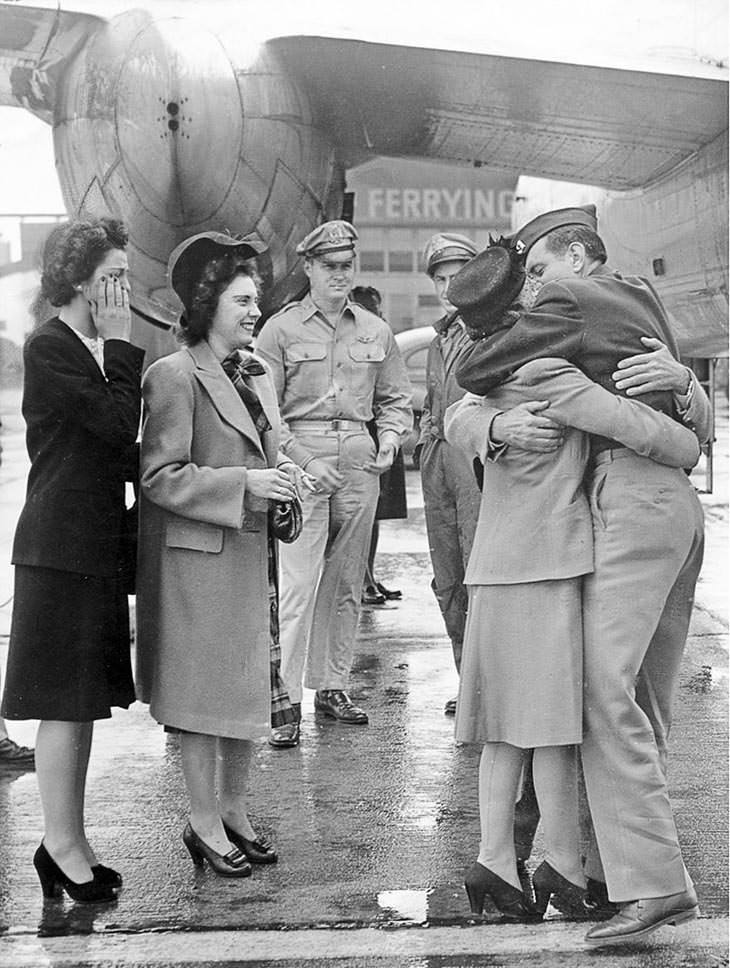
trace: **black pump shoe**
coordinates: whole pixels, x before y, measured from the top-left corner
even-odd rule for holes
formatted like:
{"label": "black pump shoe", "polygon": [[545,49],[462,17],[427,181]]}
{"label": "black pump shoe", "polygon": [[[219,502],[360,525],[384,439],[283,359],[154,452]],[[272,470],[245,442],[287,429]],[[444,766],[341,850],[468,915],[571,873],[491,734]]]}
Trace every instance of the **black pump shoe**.
{"label": "black pump shoe", "polygon": [[85,903],[103,903],[113,901],[117,898],[114,889],[110,884],[101,882],[95,875],[91,880],[79,883],[72,880],[64,873],[48,852],[42,842],[34,854],[33,863],[38,875],[45,898],[59,898],[64,890],[73,901]]}
{"label": "black pump shoe", "polygon": [[96,864],[91,867],[92,872],[96,880],[101,883],[108,884],[114,888],[121,888],[123,884],[123,880],[121,874],[115,870],[102,864]]}
{"label": "black pump shoe", "polygon": [[483,913],[484,901],[488,894],[504,918],[521,921],[533,921],[540,920],[540,915],[530,900],[524,893],[505,881],[493,872],[477,861],[467,873],[465,879],[465,887],[472,913],[479,914]]}
{"label": "black pump shoe", "polygon": [[592,919],[598,907],[597,903],[586,890],[570,881],[553,868],[547,861],[543,861],[536,870],[533,876],[533,885],[535,896],[535,907],[542,916],[552,898],[552,905],[564,915],[577,920]]}
{"label": "black pump shoe", "polygon": [[207,860],[212,869],[219,875],[229,877],[245,877],[251,875],[252,869],[245,855],[238,847],[234,847],[225,855],[220,854],[203,841],[195,832],[188,822],[183,830],[183,840],[195,865],[199,867],[204,866],[204,860]]}
{"label": "black pump shoe", "polygon": [[277,862],[278,856],[271,843],[265,839],[258,837],[254,840],[248,840],[231,828],[224,821],[223,825],[226,835],[230,841],[244,853],[251,864],[272,864]]}

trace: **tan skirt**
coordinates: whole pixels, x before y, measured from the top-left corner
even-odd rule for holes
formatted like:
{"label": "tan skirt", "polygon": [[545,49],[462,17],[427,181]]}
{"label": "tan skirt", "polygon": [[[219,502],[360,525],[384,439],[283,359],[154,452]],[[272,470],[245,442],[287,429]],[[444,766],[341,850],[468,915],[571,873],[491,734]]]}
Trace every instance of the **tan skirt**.
{"label": "tan skirt", "polygon": [[582,578],[507,585],[469,586],[469,606],[461,668],[455,730],[457,742],[504,742],[527,749],[543,746],[578,744],[582,742],[582,623],[581,600]]}

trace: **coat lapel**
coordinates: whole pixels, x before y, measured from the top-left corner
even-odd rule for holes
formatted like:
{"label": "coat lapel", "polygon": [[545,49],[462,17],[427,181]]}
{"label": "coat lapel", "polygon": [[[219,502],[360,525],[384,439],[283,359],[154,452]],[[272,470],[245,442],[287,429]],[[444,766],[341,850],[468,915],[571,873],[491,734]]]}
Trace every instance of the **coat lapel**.
{"label": "coat lapel", "polygon": [[280,414],[273,381],[267,366],[267,372],[260,376],[252,378],[252,387],[256,390],[265,413],[272,428],[263,434],[263,442],[268,465],[272,467],[276,467],[280,442]]}
{"label": "coat lapel", "polygon": [[207,343],[202,341],[187,349],[196,364],[195,376],[206,391],[218,413],[223,419],[251,441],[260,453],[264,454],[260,438],[246,406]]}

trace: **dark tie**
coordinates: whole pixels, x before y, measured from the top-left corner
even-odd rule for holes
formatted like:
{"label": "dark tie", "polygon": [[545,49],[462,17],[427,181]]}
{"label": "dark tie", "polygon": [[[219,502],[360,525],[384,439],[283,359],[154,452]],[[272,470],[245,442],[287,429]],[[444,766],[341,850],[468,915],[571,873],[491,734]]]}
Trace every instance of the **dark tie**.
{"label": "dark tie", "polygon": [[230,379],[248,411],[260,436],[272,427],[264,411],[257,393],[246,382],[246,377],[263,375],[265,371],[263,365],[250,354],[243,357],[236,351],[222,361],[222,366],[226,374]]}

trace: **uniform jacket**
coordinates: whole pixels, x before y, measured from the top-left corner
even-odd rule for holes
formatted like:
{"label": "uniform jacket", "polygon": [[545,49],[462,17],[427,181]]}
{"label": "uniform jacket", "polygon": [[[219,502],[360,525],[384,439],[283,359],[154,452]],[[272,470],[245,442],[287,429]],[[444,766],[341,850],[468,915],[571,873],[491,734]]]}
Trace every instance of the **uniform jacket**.
{"label": "uniform jacket", "polygon": [[141,407],[140,382],[144,352],[122,340],[109,339],[104,342],[104,375],[90,352],[67,325],[55,317],[31,333],[24,347],[24,389],[22,410],[26,423],[26,444],[31,461],[26,500],[17,528],[12,555],[13,564],[38,566],[100,577],[119,577],[122,566],[122,539],[125,529],[125,481],[136,479],[136,446]]}
{"label": "uniform jacket", "polygon": [[157,361],[148,370],[142,383],[145,406],[141,452],[140,517],[137,611],[137,683],[139,698],[150,703],[151,714],[161,723],[195,732],[239,738],[253,738],[266,730],[270,718],[268,573],[267,564],[267,501],[247,495],[247,470],[277,466],[280,416],[270,372],[250,379],[273,428],[264,434],[263,448],[246,406],[205,341]]}
{"label": "uniform jacket", "polygon": [[367,422],[374,417],[379,437],[387,430],[392,431],[402,440],[412,425],[411,389],[406,370],[392,332],[386,321],[348,300],[335,328],[320,312],[308,294],[303,300],[291,304],[267,321],[257,339],[257,354],[271,366],[283,418],[282,449],[297,463],[303,466],[314,456],[291,433],[288,423],[298,420],[328,420],[339,418]]}
{"label": "uniform jacket", "polygon": [[[665,311],[651,287],[640,277],[626,276],[601,264],[585,276],[545,283],[532,310],[522,315],[511,328],[477,343],[463,355],[457,374],[458,382],[472,393],[487,394],[525,363],[537,358],[560,357],[572,362],[597,383],[614,394],[625,395],[625,390],[618,390],[611,376],[620,360],[644,351],[641,336],[660,338],[677,358],[677,347]],[[696,380],[693,399],[694,411],[682,417],[703,441],[708,439],[711,429],[710,404]],[[673,394],[667,390],[640,395],[643,402],[670,415],[677,413]],[[612,443],[606,439],[598,443],[599,449]]]}
{"label": "uniform jacket", "polygon": [[457,365],[464,350],[472,345],[472,341],[457,316],[452,314],[441,319],[435,324],[436,334],[428,349],[426,367],[426,392],[420,424],[419,445],[424,447],[430,440],[444,440],[443,420],[447,408],[464,396],[465,391],[456,380]]}
{"label": "uniform jacket", "polygon": [[[593,571],[593,545],[591,515],[582,484],[589,448],[585,432],[611,438],[643,455],[674,467],[692,466],[699,457],[699,445],[694,432],[640,401],[624,399],[599,387],[573,366],[559,359],[542,359],[525,365],[484,398],[470,394],[448,410],[445,422],[447,440],[484,462],[484,481],[478,525],[465,578],[465,584],[511,584],[573,577]],[[553,453],[534,453],[509,446],[496,461],[486,461],[487,432],[495,407],[503,411],[529,400],[550,400],[550,414],[568,428],[563,446]]]}

